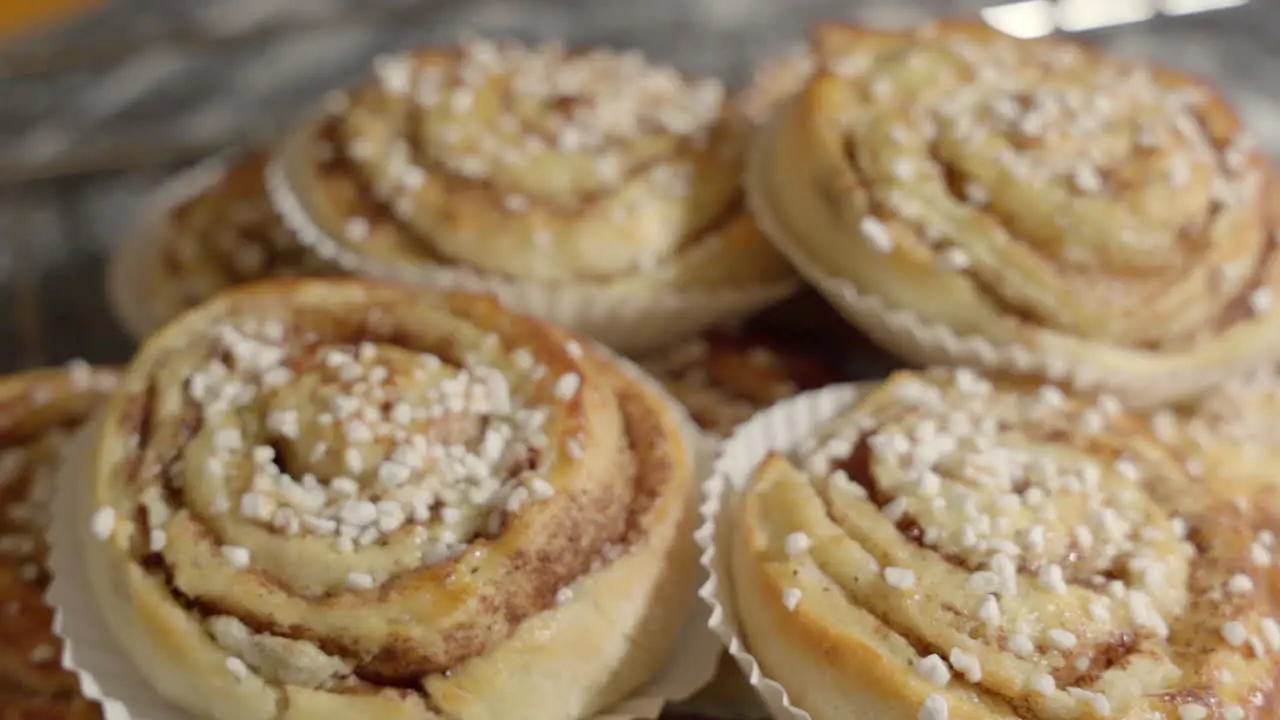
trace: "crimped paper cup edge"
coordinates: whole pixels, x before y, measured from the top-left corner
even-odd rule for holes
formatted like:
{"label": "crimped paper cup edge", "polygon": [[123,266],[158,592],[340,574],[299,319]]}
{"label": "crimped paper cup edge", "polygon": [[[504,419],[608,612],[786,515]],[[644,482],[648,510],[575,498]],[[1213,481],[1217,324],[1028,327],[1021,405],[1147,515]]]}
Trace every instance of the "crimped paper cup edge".
{"label": "crimped paper cup edge", "polygon": [[[54,567],[66,567],[68,563],[84,562],[75,548],[79,535],[74,524],[84,521],[86,498],[66,476],[80,474],[90,455],[93,438],[99,433],[102,420],[100,414],[82,427],[71,440],[56,474],[54,494],[50,504],[52,518],[46,531],[49,551],[46,566],[50,579],[44,597],[46,604],[53,609],[52,630],[61,642],[60,665],[76,676],[81,694],[101,707],[105,720],[133,720],[133,715],[124,703],[106,694],[94,674],[81,668],[76,659],[76,642],[67,637],[65,603],[59,599],[75,592],[77,585],[88,586],[87,572],[81,571],[81,576],[69,584],[64,573],[55,572]],[[63,537],[63,542],[54,542],[54,537]]]}
{"label": "crimped paper cup edge", "polygon": [[770,451],[787,451],[879,384],[875,382],[856,382],[833,385],[803,393],[777,403],[737,427],[732,435],[722,443],[711,473],[703,485],[703,503],[700,509],[702,522],[694,536],[701,550],[700,561],[708,578],[697,593],[710,609],[709,627],[720,639],[775,720],[813,720],[807,712],[791,704],[787,691],[782,685],[764,675],[762,667],[746,646],[737,627],[732,595],[732,584],[727,575],[727,559],[721,547],[727,542],[721,517],[730,501],[746,484],[759,461]]}
{"label": "crimped paper cup edge", "polygon": [[[644,687],[637,691],[636,695],[621,702],[627,704],[653,701],[656,706],[651,714],[615,714],[611,711],[597,714],[592,720],[650,720],[657,717],[667,705],[688,699],[712,681],[716,673],[722,648],[717,637],[707,631],[707,608],[694,597],[679,638],[670,654],[673,659],[683,654],[702,654],[696,675],[701,675],[694,682],[674,693],[670,692],[652,696],[643,695]],[[698,513],[702,501],[701,482],[710,473],[718,446],[714,440],[698,426],[686,408],[652,375],[639,364],[596,341],[595,350],[619,365],[626,373],[639,382],[665,405],[674,418],[688,447],[691,474],[692,512]],[[694,593],[706,580],[698,576],[694,584]],[[703,573],[702,564],[695,559],[698,575]]]}

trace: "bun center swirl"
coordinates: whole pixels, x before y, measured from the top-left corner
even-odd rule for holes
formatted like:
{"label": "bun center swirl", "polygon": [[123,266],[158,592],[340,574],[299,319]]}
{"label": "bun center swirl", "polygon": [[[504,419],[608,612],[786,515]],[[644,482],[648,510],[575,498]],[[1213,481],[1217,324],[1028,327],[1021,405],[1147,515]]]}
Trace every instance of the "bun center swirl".
{"label": "bun center swirl", "polygon": [[[231,498],[239,498],[237,516],[290,537],[315,539],[337,551],[340,558],[318,569],[287,564],[272,568],[287,586],[311,596],[351,584],[374,584],[404,568],[446,559],[475,537],[500,531],[504,512],[556,493],[544,476],[551,471],[549,406],[538,404],[571,399],[582,379],[571,372],[561,375],[550,390],[554,396],[535,397],[534,357],[526,352],[512,358],[474,353],[461,368],[434,355],[374,342],[316,348],[305,356],[290,358],[285,349],[223,325],[219,331],[221,346],[241,368],[267,363],[262,376],[236,374],[223,359],[215,359],[190,376],[188,396],[202,405],[205,427],[192,438],[206,460],[194,467],[183,466],[185,499],[198,507],[227,508]],[[371,556],[354,558],[355,548],[369,548]],[[246,389],[257,386],[254,399],[244,404]]]}
{"label": "bun center swirl", "polygon": [[646,531],[646,511],[673,478],[671,448],[633,447],[633,434],[654,427],[636,396],[617,392],[615,372],[576,340],[502,311],[485,299],[461,296],[434,301],[390,288],[336,283],[299,283],[284,300],[270,284],[200,308],[172,334],[144,349],[125,381],[125,392],[98,447],[101,467],[111,468],[96,490],[118,523],[107,533],[203,623],[216,642],[269,679],[306,687],[340,687],[361,682],[410,688],[504,641],[523,620],[572,595],[568,586],[598,564],[610,562]]}

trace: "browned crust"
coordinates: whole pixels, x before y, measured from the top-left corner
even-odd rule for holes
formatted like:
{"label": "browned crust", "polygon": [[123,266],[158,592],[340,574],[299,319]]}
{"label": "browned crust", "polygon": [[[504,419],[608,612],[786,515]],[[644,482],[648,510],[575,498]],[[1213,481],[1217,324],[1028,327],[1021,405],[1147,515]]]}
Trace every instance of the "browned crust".
{"label": "browned crust", "polygon": [[[515,547],[499,536],[470,543],[502,558],[506,576],[479,587],[464,580],[474,569],[468,554],[393,579],[380,589],[304,599],[313,606],[357,611],[367,604],[408,597],[435,588],[454,585],[475,610],[442,628],[437,652],[390,633],[370,654],[368,638],[321,635],[305,625],[283,625],[252,609],[260,594],[301,599],[253,568],[241,572],[255,588],[251,597],[213,599],[185,597],[163,556],[133,547],[131,561],[167,583],[176,602],[197,616],[233,615],[258,632],[310,641],[356,665],[353,681],[327,691],[358,694],[398,688],[415,691],[425,676],[442,673],[502,642],[527,618],[551,607],[559,590],[644,538],[658,517],[652,513],[658,498],[683,491],[683,445],[648,392],[590,349],[576,366],[565,353],[570,334],[504,310],[486,296],[458,293],[440,296],[438,303],[450,313],[498,335],[510,347],[525,347],[548,366],[547,384],[566,369],[578,367],[586,388],[568,408],[568,423],[553,443],[591,437],[583,404],[604,403],[621,415],[629,447],[599,452],[619,451],[627,476],[574,493],[560,493],[551,501],[560,504],[559,521],[532,546]],[[139,436],[138,450],[124,458],[132,483],[143,466],[166,466],[166,460],[199,426],[199,417],[188,414],[177,437],[158,438],[150,420],[155,398],[177,390],[160,386],[156,376],[144,374],[164,365],[167,353],[180,351],[192,337],[219,321],[260,306],[289,309],[271,316],[286,316],[286,336],[305,354],[321,346],[343,346],[371,340],[427,350],[397,319],[397,314],[431,296],[417,289],[350,278],[321,280],[283,279],[244,285],[185,315],[147,342],[112,411],[111,437]],[[461,363],[464,346],[429,348],[447,361]],[[348,301],[351,293],[361,296],[358,312]],[[348,297],[329,306],[324,299],[333,295]]]}

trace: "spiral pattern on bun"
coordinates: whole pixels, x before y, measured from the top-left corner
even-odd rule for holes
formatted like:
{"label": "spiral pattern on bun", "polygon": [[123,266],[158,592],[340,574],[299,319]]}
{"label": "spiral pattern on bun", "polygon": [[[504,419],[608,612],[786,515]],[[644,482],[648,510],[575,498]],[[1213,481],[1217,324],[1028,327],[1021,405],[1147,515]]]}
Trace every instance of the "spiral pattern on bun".
{"label": "spiral pattern on bun", "polygon": [[73,675],[60,668],[61,646],[52,632],[53,613],[42,598],[50,577],[44,563],[47,551],[45,532],[56,469],[70,437],[100,404],[115,382],[115,374],[75,361],[63,368],[38,370],[0,377],[0,639],[0,720],[35,720],[42,718],[93,720],[103,717],[99,706],[83,697]]}
{"label": "spiral pattern on bun", "polygon": [[689,448],[669,404],[615,359],[559,330],[505,311],[486,297],[439,295],[383,284],[338,279],[278,281],[233,290],[177,319],[148,342],[131,364],[93,445],[86,535],[93,586],[115,635],[157,690],[190,711],[212,718],[276,717],[282,702],[296,720],[363,714],[386,718],[584,717],[628,696],[664,660],[683,619],[692,573]]}
{"label": "spiral pattern on bun", "polygon": [[1121,412],[1112,397],[1085,404],[1056,388],[994,383],[967,370],[897,374],[867,393],[789,456],[774,453],[760,464],[736,514],[730,552],[733,584],[747,644],[764,669],[812,717],[977,718],[1253,718],[1270,716],[1280,638],[1275,605],[1274,535],[1213,482],[1193,478],[1140,420]]}
{"label": "spiral pattern on bun", "polygon": [[263,183],[267,154],[253,150],[227,164],[200,165],[174,177],[155,194],[156,201],[167,201],[151,225],[135,229],[136,235],[125,238],[112,259],[110,290],[116,309],[127,329],[141,339],[177,315],[231,286],[273,277],[334,275],[338,270],[298,242],[273,210]]}
{"label": "spiral pattern on bun", "polygon": [[1017,40],[979,26],[951,23],[911,33],[874,33],[840,25],[819,26],[813,42],[820,68],[760,137],[750,175],[753,194],[798,263],[858,324],[910,359],[925,362],[960,361],[1008,371],[1030,372],[1147,402],[1183,398],[1280,354],[1280,315],[1273,300],[1279,278],[1275,169],[1244,131],[1232,110],[1206,83],[1174,72],[1127,63],[1063,39]]}

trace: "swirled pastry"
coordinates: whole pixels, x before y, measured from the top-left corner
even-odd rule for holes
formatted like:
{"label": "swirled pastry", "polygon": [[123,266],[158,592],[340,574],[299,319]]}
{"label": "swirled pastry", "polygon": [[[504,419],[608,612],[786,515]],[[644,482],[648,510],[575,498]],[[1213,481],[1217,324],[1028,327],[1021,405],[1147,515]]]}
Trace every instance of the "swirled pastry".
{"label": "swirled pastry", "polygon": [[270,277],[333,274],[333,268],[298,243],[277,217],[267,197],[263,182],[266,154],[252,151],[234,162],[220,178],[203,191],[179,204],[169,214],[164,232],[160,237],[145,278],[147,288],[133,288],[131,292],[146,293],[143,301],[150,307],[157,324],[231,286]]}
{"label": "swirled pastry", "polygon": [[718,436],[728,436],[736,426],[761,409],[801,391],[816,388],[840,380],[841,374],[832,359],[801,343],[765,334],[739,331],[715,331],[644,359],[641,363],[663,382],[672,395],[682,402],[702,428]]}
{"label": "swirled pastry", "polygon": [[924,363],[966,363],[1071,381],[1082,388],[1117,392],[1136,403],[1180,399],[1265,362],[1280,352],[1280,319],[1273,297],[1277,280],[1275,171],[1242,129],[1231,109],[1202,82],[1174,72],[1125,63],[1062,39],[1018,40],[979,26],[948,24],[911,34],[870,33],[839,25],[820,26],[814,39],[821,68],[758,138],[749,175],[754,205],[795,262],[855,323],[908,359]]}
{"label": "swirled pastry", "polygon": [[212,718],[584,718],[631,694],[666,659],[690,602],[694,573],[690,452],[670,405],[608,357],[557,329],[507,312],[483,296],[432,294],[355,279],[265,282],[224,293],[152,336],[129,367],[94,442],[85,537],[93,588],[115,637],[159,692],[191,712]]}
{"label": "swirled pastry", "polygon": [[[451,51],[426,51],[378,59],[374,79],[335,99],[332,111],[298,137],[284,157],[291,190],[320,232],[303,235],[350,265],[377,275],[469,288],[491,284],[593,290],[598,301],[621,295],[636,298],[725,293],[789,284],[792,273],[745,212],[739,185],[745,124],[716,79],[687,79],[672,68],[651,63],[638,54],[601,50],[570,52],[557,45],[531,47],[510,41],[471,40]],[[745,313],[776,297],[751,301]]]}
{"label": "swirled pastry", "polygon": [[99,707],[82,696],[75,678],[60,667],[61,646],[51,631],[52,613],[42,598],[49,577],[44,565],[46,549],[44,526],[54,470],[67,438],[89,415],[114,381],[114,375],[77,363],[62,369],[41,370],[0,377],[0,720],[36,720],[40,718],[88,720],[102,717]]}
{"label": "swirled pastry", "polygon": [[1274,538],[1211,483],[1193,479],[1138,419],[1119,412],[1112,401],[1083,404],[1050,385],[1037,389],[997,384],[965,371],[897,374],[859,399],[790,457],[774,453],[760,464],[733,520],[732,578],[748,645],[763,667],[814,719],[861,717],[886,719],[1227,719],[1272,717],[1280,627],[1275,618]]}

